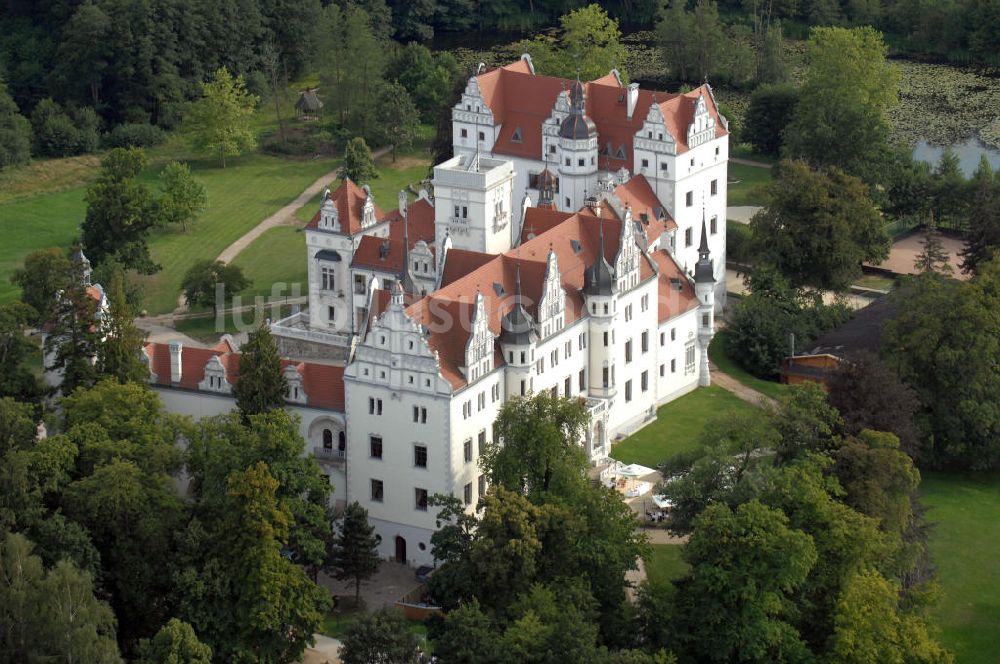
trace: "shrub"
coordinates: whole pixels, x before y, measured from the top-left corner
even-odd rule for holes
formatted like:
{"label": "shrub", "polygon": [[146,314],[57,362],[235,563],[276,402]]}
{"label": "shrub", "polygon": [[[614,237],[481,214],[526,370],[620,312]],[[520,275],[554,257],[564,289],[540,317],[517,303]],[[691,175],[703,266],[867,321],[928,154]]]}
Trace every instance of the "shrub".
{"label": "shrub", "polygon": [[752,235],[749,225],[735,222],[727,222],[726,253],[727,259],[735,262],[744,263],[752,262],[751,255],[750,246]]}
{"label": "shrub", "polygon": [[35,150],[38,154],[46,156],[67,156],[95,151],[98,146],[98,138],[99,118],[92,108],[86,107],[75,109],[68,113],[49,97],[38,103],[30,116],[35,139]]}
{"label": "shrub", "polygon": [[143,123],[126,123],[117,126],[109,132],[104,135],[104,145],[109,148],[126,147],[148,147],[160,144],[165,140],[165,132],[157,126]]}

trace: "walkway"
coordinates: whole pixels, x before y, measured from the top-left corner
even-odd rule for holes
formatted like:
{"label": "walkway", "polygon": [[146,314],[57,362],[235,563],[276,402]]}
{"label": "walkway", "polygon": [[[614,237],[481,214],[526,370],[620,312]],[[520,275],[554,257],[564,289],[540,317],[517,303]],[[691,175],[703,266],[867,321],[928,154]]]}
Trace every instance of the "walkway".
{"label": "walkway", "polygon": [[720,371],[714,363],[710,362],[710,372],[712,384],[732,393],[744,401],[757,405],[764,403],[776,405],[776,401],[770,397],[742,383],[730,375]]}
{"label": "walkway", "polygon": [[773,169],[773,164],[754,160],[740,158],[730,157],[728,162],[749,166],[769,169]]}
{"label": "walkway", "polygon": [[743,224],[749,224],[754,215],[763,208],[760,206],[729,206],[727,209],[727,220]]}

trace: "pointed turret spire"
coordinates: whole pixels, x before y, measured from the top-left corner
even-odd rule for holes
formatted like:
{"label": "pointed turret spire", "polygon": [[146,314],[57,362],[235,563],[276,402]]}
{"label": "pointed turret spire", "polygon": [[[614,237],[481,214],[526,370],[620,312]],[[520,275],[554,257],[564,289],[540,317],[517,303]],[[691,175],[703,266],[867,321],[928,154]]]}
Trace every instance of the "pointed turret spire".
{"label": "pointed turret spire", "polygon": [[534,321],[523,305],[520,272],[520,264],[518,263],[516,269],[514,302],[512,308],[502,317],[500,339],[501,343],[520,345],[533,343],[538,339],[534,327]]}
{"label": "pointed turret spire", "polygon": [[604,219],[598,219],[599,229],[599,248],[593,264],[587,269],[583,292],[587,295],[596,295],[607,296],[613,294],[614,277],[613,269],[606,259],[605,252],[604,229]]}
{"label": "pointed turret spire", "polygon": [[706,222],[704,209],[703,212],[703,220],[700,243],[698,250],[700,258],[707,258],[710,251],[708,243],[707,225]]}
{"label": "pointed turret spire", "polygon": [[696,283],[708,283],[715,282],[713,262],[709,257],[710,253],[708,242],[707,226],[703,213],[703,220],[700,245],[698,249],[699,257],[695,267],[695,279]]}

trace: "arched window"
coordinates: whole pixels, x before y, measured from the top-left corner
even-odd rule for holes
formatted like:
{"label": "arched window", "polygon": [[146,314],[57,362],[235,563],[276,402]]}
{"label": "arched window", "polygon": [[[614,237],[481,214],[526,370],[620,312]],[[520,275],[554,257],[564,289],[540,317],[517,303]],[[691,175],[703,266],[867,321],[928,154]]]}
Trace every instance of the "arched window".
{"label": "arched window", "polygon": [[333,450],[333,435],[331,429],[323,429],[323,448],[329,450]]}
{"label": "arched window", "polygon": [[338,450],[342,452],[346,450],[346,437],[344,431],[340,431],[338,434]]}

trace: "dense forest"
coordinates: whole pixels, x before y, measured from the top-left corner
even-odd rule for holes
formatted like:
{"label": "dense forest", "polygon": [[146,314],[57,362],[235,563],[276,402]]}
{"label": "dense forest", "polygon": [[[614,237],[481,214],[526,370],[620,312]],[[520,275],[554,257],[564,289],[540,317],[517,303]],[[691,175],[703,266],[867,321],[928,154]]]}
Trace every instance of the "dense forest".
{"label": "dense forest", "polygon": [[[23,116],[31,116],[41,103],[48,116],[65,117],[85,134],[98,123],[107,129],[122,123],[150,124],[170,130],[180,121],[183,102],[198,95],[201,83],[221,66],[246,77],[252,92],[260,93],[267,85],[264,73],[276,63],[284,81],[295,80],[321,56],[328,26],[320,19],[325,5],[340,4],[345,13],[355,6],[369,16],[377,38],[433,43],[435,36],[452,43],[469,39],[469,31],[509,34],[513,38],[556,25],[559,16],[588,4],[585,0],[379,0],[332,3],[326,0],[57,0],[42,3],[25,0],[8,0],[0,5],[0,77]],[[781,21],[786,34],[804,35],[807,25],[873,25],[885,33],[890,47],[904,53],[968,62],[997,63],[1000,56],[1000,0],[958,0],[954,2],[902,0],[722,0],[717,8],[725,23],[751,25],[760,21]],[[625,31],[651,29],[670,10],[662,0],[606,0],[600,3]]]}

